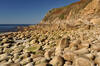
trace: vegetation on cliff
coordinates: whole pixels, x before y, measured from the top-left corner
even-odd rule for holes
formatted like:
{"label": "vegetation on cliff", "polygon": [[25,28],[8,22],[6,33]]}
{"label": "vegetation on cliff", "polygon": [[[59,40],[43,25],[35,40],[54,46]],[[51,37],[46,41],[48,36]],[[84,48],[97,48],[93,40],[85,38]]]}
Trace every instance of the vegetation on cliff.
{"label": "vegetation on cliff", "polygon": [[63,23],[65,19],[66,24],[67,22],[68,21],[73,20],[74,21],[78,19],[85,19],[83,20],[87,19],[85,20],[93,18],[93,16],[98,16],[99,13],[100,15],[100,8],[99,4],[100,4],[99,0],[81,0],[81,1],[74,3],[71,4],[60,8],[55,8],[49,11],[41,22],[41,23],[45,24],[43,23],[50,23],[54,24],[55,23],[59,23],[60,20],[60,23]]}

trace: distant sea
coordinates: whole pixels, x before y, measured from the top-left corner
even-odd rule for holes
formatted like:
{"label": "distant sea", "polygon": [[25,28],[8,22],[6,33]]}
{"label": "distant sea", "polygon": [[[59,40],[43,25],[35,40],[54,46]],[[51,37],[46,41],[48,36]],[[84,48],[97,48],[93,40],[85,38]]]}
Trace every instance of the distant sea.
{"label": "distant sea", "polygon": [[3,32],[13,32],[17,31],[17,27],[20,26],[28,26],[33,24],[0,24],[0,33]]}

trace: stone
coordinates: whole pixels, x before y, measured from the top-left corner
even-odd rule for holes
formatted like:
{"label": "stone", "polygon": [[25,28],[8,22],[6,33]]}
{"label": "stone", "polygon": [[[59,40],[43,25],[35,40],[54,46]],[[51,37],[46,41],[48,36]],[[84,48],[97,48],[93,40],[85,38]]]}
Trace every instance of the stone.
{"label": "stone", "polygon": [[47,59],[43,57],[36,57],[38,58],[34,58],[33,61],[36,63],[34,64],[46,63],[47,61]]}
{"label": "stone", "polygon": [[0,46],[0,54],[4,53],[3,52],[3,47]]}
{"label": "stone", "polygon": [[47,36],[45,35],[41,35],[39,38],[39,42],[42,42],[46,40],[47,38]]}
{"label": "stone", "polygon": [[26,53],[26,51],[24,54],[24,51],[22,55],[24,56],[24,58],[30,57],[30,53]]}
{"label": "stone", "polygon": [[2,43],[6,43],[8,39],[9,38],[4,38],[2,41]]}
{"label": "stone", "polygon": [[73,64],[75,65],[73,66],[94,66],[93,62],[92,62],[86,58],[80,57],[75,59]]}
{"label": "stone", "polygon": [[100,56],[100,52],[97,52],[96,50],[95,54],[96,56]]}
{"label": "stone", "polygon": [[94,44],[91,46],[91,50],[98,51],[99,53],[100,49],[100,44]]}
{"label": "stone", "polygon": [[19,53],[16,53],[12,55],[14,56],[13,59],[15,60],[19,58]]}
{"label": "stone", "polygon": [[96,66],[100,66],[100,56],[99,56],[95,58],[94,63],[98,65]]}
{"label": "stone", "polygon": [[65,61],[66,60],[69,61],[73,61],[75,56],[76,56],[76,54],[72,52],[69,51],[69,52],[64,53],[63,57]]}
{"label": "stone", "polygon": [[36,41],[37,40],[32,40],[31,39],[30,44],[34,44]]}
{"label": "stone", "polygon": [[8,66],[8,64],[2,64],[4,63],[0,64],[0,66]]}
{"label": "stone", "polygon": [[2,41],[2,43],[14,43],[14,40],[9,38],[4,38]]}
{"label": "stone", "polygon": [[76,51],[77,49],[77,47],[72,47],[68,49],[71,51]]}
{"label": "stone", "polygon": [[13,63],[13,61],[14,60],[10,59],[6,62],[9,63]]}
{"label": "stone", "polygon": [[3,52],[8,54],[12,52],[12,49],[10,48],[4,48]]}
{"label": "stone", "polygon": [[34,66],[47,66],[47,63],[41,63],[36,65]]}
{"label": "stone", "polygon": [[13,52],[16,53],[21,53],[24,48],[24,46],[19,46],[15,48]]}
{"label": "stone", "polygon": [[94,54],[90,53],[89,54],[85,54],[82,56],[84,56],[91,60],[94,58]]}
{"label": "stone", "polygon": [[56,48],[55,53],[55,55],[60,56],[63,54],[62,50],[60,48]]}
{"label": "stone", "polygon": [[54,55],[54,51],[56,50],[53,49],[49,49],[51,50],[46,51],[44,55],[46,59],[50,60],[48,59],[52,58],[50,57]]}
{"label": "stone", "polygon": [[12,61],[16,62],[14,63],[18,63],[22,60],[20,58]]}
{"label": "stone", "polygon": [[33,62],[29,63],[24,66],[34,66],[33,63]]}
{"label": "stone", "polygon": [[63,50],[65,50],[63,49],[69,46],[69,44],[70,38],[68,37],[66,38],[62,38],[59,43],[57,47],[56,46],[55,55],[61,55]]}
{"label": "stone", "polygon": [[20,64],[24,65],[30,62],[31,62],[31,58],[27,58],[23,59],[21,62],[20,60]]}
{"label": "stone", "polygon": [[92,18],[90,22],[97,25],[100,25],[100,18],[93,18],[93,20]]}
{"label": "stone", "polygon": [[79,49],[84,48],[89,48],[90,45],[89,42],[82,42],[82,43],[78,45],[78,47]]}
{"label": "stone", "polygon": [[89,49],[85,48],[80,49],[73,52],[80,55],[89,53]]}
{"label": "stone", "polygon": [[72,66],[71,62],[66,61],[64,65],[65,66]]}
{"label": "stone", "polygon": [[10,66],[22,66],[18,63],[12,63],[10,64],[8,65]]}
{"label": "stone", "polygon": [[35,45],[27,48],[27,52],[35,52],[39,50],[40,49],[40,45]]}
{"label": "stone", "polygon": [[70,48],[78,46],[81,42],[81,40],[73,40],[75,41],[71,42],[69,46]]}
{"label": "stone", "polygon": [[66,51],[70,51],[70,48],[68,46],[66,49],[65,47],[63,53],[68,52]]}
{"label": "stone", "polygon": [[9,47],[10,45],[10,43],[4,43],[3,46],[5,47]]}
{"label": "stone", "polygon": [[51,65],[56,66],[63,66],[64,62],[63,58],[59,56],[55,56],[50,62]]}
{"label": "stone", "polygon": [[7,54],[3,54],[1,55],[0,56],[0,61],[7,60],[9,59],[9,56]]}
{"label": "stone", "polygon": [[22,66],[18,63],[13,63],[7,64],[5,63],[3,64],[4,63],[0,64],[0,66]]}
{"label": "stone", "polygon": [[66,65],[68,64],[64,65],[65,66],[74,66],[72,65]]}
{"label": "stone", "polygon": [[66,38],[62,38],[59,43],[58,46],[59,47],[62,49],[64,49],[64,48],[69,46],[69,44],[70,38],[68,37]]}

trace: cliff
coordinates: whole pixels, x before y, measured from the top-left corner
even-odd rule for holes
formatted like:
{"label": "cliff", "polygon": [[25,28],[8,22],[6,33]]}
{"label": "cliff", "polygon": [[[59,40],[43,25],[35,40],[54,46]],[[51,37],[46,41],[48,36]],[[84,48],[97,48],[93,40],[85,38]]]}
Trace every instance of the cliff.
{"label": "cliff", "polygon": [[41,22],[43,24],[68,24],[72,25],[77,24],[75,23],[80,21],[84,23],[94,23],[92,24],[98,23],[98,22],[100,19],[99,20],[100,16],[100,5],[99,7],[100,3],[100,0],[81,0],[81,1],[74,3],[71,4],[64,7],[58,8],[54,8],[47,13]]}

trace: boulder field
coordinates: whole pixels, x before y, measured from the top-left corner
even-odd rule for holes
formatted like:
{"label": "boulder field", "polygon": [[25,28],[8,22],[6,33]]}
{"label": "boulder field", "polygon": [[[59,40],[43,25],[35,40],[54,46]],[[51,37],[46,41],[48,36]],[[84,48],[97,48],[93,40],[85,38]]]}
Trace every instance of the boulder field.
{"label": "boulder field", "polygon": [[0,35],[0,66],[99,66],[100,64],[100,27],[95,26],[90,29],[83,28],[68,30],[64,30],[46,31],[42,31],[44,30],[38,31],[39,30],[31,31],[24,31],[12,32],[8,34]]}

